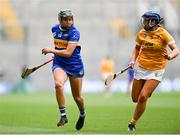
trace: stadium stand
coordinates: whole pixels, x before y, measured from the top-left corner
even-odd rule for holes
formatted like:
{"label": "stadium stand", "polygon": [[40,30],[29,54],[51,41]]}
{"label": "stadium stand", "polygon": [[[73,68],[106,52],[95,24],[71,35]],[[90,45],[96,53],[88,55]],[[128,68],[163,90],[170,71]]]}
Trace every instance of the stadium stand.
{"label": "stadium stand", "polygon": [[[51,31],[51,27],[56,21],[58,24],[57,15],[58,11],[63,8],[69,8],[73,10],[75,15],[75,23],[81,31],[82,56],[85,63],[85,79],[90,80],[99,80],[98,71],[98,66],[102,58],[108,54],[115,60],[117,70],[123,68],[129,59],[134,45],[134,36],[140,26],[138,26],[139,22],[139,0],[132,0],[128,1],[124,0],[113,0],[109,1],[99,0],[78,0],[74,1],[66,0],[54,0],[50,2],[49,0],[31,0],[27,1],[21,0],[6,0],[7,2],[11,2],[12,7],[0,13],[0,54],[1,58],[6,58],[1,61],[1,65],[5,68],[8,80],[14,84],[20,79],[21,69],[22,65],[26,65],[33,66],[38,64],[51,57],[50,55],[46,56],[41,55],[41,49],[46,46],[53,46]],[[48,65],[37,72],[32,74],[32,81],[35,88],[41,90],[54,89],[52,78],[50,65]],[[2,21],[3,14],[10,15],[6,18],[13,18],[16,31],[23,40],[17,41],[5,38],[4,31],[9,30],[4,25],[4,21]],[[180,77],[180,72],[179,68],[180,64],[180,60],[176,59],[175,61],[169,62],[165,76],[171,79],[178,77]],[[117,34],[113,32],[112,28],[109,24],[114,20],[118,20],[115,25],[119,25],[121,33]],[[172,31],[175,35],[178,47],[180,48],[179,35],[179,26],[176,31]],[[179,22],[180,12],[180,6],[175,8],[172,8],[176,14]],[[158,0],[157,4],[164,13],[163,4],[166,2],[159,4],[161,0]],[[174,6],[174,1],[167,0],[168,4]],[[149,2],[152,6],[152,2],[145,0],[140,2],[141,4]],[[0,8],[2,11],[2,5],[5,0],[1,0],[0,4]],[[120,79],[125,79],[127,74],[123,74]],[[24,27],[24,34],[22,34],[23,30],[20,29]],[[10,37],[19,35],[18,34],[12,35]],[[24,35],[24,38],[20,36]]]}

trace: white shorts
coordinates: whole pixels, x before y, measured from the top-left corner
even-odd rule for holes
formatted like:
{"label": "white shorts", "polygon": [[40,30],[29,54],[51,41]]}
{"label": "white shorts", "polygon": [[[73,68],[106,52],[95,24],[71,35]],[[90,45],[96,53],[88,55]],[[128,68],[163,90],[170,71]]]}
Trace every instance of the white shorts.
{"label": "white shorts", "polygon": [[143,79],[144,80],[148,80],[152,79],[157,80],[161,82],[162,80],[163,75],[165,71],[165,69],[157,70],[153,71],[144,69],[138,66],[134,69],[135,71],[134,79],[135,78],[137,80]]}

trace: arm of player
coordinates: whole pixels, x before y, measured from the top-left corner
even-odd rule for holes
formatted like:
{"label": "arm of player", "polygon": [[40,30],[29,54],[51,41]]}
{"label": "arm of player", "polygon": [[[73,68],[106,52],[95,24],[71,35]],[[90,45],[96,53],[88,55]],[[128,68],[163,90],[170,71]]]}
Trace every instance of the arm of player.
{"label": "arm of player", "polygon": [[70,42],[65,50],[55,50],[57,49],[47,47],[42,49],[42,54],[47,55],[45,54],[52,53],[56,55],[58,55],[64,57],[70,57],[71,56],[73,52],[76,47],[76,45],[71,43]]}
{"label": "arm of player", "polygon": [[132,68],[134,68],[134,65],[137,58],[138,57],[141,46],[140,45],[136,45],[133,51],[133,53],[130,61],[129,64],[131,67]]}
{"label": "arm of player", "polygon": [[171,60],[178,56],[179,54],[179,50],[176,45],[175,43],[167,45],[169,46],[169,47],[172,51],[168,56],[167,52],[163,52],[162,54],[166,59]]}

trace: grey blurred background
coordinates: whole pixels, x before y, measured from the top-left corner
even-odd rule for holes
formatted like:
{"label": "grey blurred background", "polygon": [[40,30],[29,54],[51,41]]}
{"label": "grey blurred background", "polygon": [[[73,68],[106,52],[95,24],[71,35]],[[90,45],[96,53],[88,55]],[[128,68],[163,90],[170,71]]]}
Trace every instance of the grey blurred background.
{"label": "grey blurred background", "polygon": [[[0,59],[1,57],[0,67],[1,79],[5,80],[13,86],[19,81],[21,80],[21,71],[23,66],[33,67],[42,63],[53,55],[47,55],[45,56],[41,54],[41,49],[44,47],[54,47],[53,42],[53,37],[51,33],[51,26],[58,23],[57,16],[59,10],[64,8],[71,9],[74,13],[74,19],[75,25],[79,30],[81,34],[81,42],[82,50],[81,54],[85,65],[85,80],[100,80],[100,61],[107,55],[113,58],[115,62],[117,71],[126,66],[131,56],[135,44],[134,43],[135,36],[140,27],[140,17],[145,11],[154,9],[159,10],[164,20],[164,25],[169,32],[174,36],[177,45],[180,49],[180,0],[50,0],[0,0]],[[32,74],[30,78],[35,89],[41,91],[54,89],[53,78],[51,72],[51,64],[49,64]],[[180,77],[180,57],[168,63],[166,70],[165,77],[172,79]],[[120,79],[126,78],[126,73]]]}

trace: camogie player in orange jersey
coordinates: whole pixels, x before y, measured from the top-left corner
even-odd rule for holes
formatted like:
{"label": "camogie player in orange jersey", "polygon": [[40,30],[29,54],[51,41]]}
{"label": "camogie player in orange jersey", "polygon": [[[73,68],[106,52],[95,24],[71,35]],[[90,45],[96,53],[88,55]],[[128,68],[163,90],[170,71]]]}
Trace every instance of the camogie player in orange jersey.
{"label": "camogie player in orange jersey", "polygon": [[[149,12],[145,12],[142,16],[142,21],[143,29],[141,29],[138,33],[136,37],[136,45],[133,51],[131,61],[129,64],[133,69],[137,58],[137,66],[135,69],[135,74],[132,88],[132,92],[131,94],[133,102],[137,103],[136,106],[133,116],[128,126],[128,131],[134,131],[136,130],[135,126],[145,110],[148,97],[150,97],[153,92],[160,82],[165,71],[166,61],[174,59],[179,54],[179,50],[176,45],[175,42],[174,38],[167,32],[168,31],[161,26],[160,27],[160,23],[162,19],[159,13],[155,11],[147,11]],[[171,49],[171,53],[167,55],[167,46]]]}
{"label": "camogie player in orange jersey", "polygon": [[[114,60],[108,56],[104,57],[106,58],[103,58],[100,65],[101,67],[100,66],[102,80],[105,81],[105,80],[109,74],[112,74],[114,72],[115,66]],[[110,92],[110,85],[108,86],[105,85],[104,92],[105,95],[108,96],[109,96]]]}

